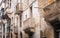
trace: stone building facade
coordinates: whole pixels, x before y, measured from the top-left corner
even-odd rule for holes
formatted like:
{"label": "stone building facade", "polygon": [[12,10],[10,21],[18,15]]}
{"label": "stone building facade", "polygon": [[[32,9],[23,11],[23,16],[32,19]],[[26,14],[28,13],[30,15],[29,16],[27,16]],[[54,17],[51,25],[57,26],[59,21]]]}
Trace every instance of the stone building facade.
{"label": "stone building facade", "polygon": [[[57,36],[57,34],[59,35],[59,32],[58,33],[56,33],[55,27],[56,29],[60,28],[59,24],[57,24],[58,26],[55,25],[53,26],[53,25],[51,25],[50,21],[52,21],[54,19],[59,16],[58,14],[59,14],[59,8],[58,7],[59,7],[59,0],[25,0],[25,1],[23,0],[23,13],[22,13],[22,34],[23,34],[23,38],[30,38],[33,37],[33,38],[59,38],[59,36]],[[29,32],[31,32],[31,36],[29,35]],[[58,16],[55,15],[58,15]],[[52,15],[50,16],[50,15]],[[32,33],[34,33],[32,34]],[[55,16],[56,16],[56,17]],[[55,22],[55,21],[54,21]],[[56,37],[55,37],[56,36]]]}
{"label": "stone building facade", "polygon": [[[7,34],[5,35],[5,38],[6,38],[7,35],[9,35],[10,36],[10,38],[60,38],[59,36],[60,36],[59,32],[60,33],[60,26],[59,25],[60,25],[60,18],[59,15],[60,15],[60,9],[59,9],[60,8],[59,2],[60,2],[60,0],[3,0],[3,1],[1,1],[1,3],[0,3],[0,11],[2,9],[2,7],[4,7],[5,11],[4,11],[4,14],[7,14],[7,16],[5,17],[6,19],[2,21],[6,21],[6,24],[8,24],[9,21],[12,22],[10,23],[10,27],[7,28],[10,28],[10,32],[7,32]],[[7,29],[5,29],[6,31]],[[3,3],[2,2],[3,2]],[[5,23],[4,24],[5,24]],[[6,25],[7,26],[7,25]],[[6,28],[6,27],[5,27]],[[6,32],[5,33],[6,33]],[[10,35],[9,35],[10,34]]]}
{"label": "stone building facade", "polygon": [[7,8],[6,5],[6,1],[5,0],[1,0],[0,3],[0,38],[10,38],[10,28],[11,20],[7,13],[6,8]]}
{"label": "stone building facade", "polygon": [[[19,11],[20,10],[20,7],[19,7],[20,3],[19,0],[2,0],[0,1],[0,12],[2,8],[4,8],[4,18],[7,18],[2,21],[4,22],[5,28],[4,30],[6,31],[4,33],[5,33],[5,36],[2,36],[2,38],[17,38],[17,37],[20,38],[20,11]],[[19,9],[17,8],[17,5],[18,5]],[[5,22],[6,22],[6,25],[5,25]],[[17,11],[17,9],[19,10]],[[1,13],[2,13],[2,12]],[[5,14],[6,14],[6,15]],[[6,16],[6,17],[5,16]]]}

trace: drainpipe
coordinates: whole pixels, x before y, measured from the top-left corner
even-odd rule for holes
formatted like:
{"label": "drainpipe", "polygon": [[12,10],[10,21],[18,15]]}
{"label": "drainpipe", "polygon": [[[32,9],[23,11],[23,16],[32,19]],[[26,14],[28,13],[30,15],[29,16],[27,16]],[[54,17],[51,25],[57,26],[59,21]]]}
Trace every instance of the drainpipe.
{"label": "drainpipe", "polygon": [[21,31],[22,23],[22,15],[23,11],[22,8],[22,0],[20,0],[20,38],[23,38],[23,32]]}
{"label": "drainpipe", "polygon": [[2,38],[3,38],[3,23],[2,25]]}

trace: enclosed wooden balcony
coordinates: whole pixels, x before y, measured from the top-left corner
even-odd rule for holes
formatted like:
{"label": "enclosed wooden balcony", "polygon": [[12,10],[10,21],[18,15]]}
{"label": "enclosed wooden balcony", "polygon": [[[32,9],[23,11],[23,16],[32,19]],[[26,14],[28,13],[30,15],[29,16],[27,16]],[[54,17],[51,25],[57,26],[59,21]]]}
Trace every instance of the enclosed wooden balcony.
{"label": "enclosed wooden balcony", "polygon": [[44,8],[45,13],[44,14],[45,19],[48,20],[48,19],[51,20],[59,16],[60,12],[59,12],[58,8],[55,3],[51,5]]}
{"label": "enclosed wooden balcony", "polygon": [[23,22],[23,24],[22,28],[25,29],[29,27],[29,28],[32,27],[34,28],[35,26],[35,20],[33,18],[29,18]]}
{"label": "enclosed wooden balcony", "polygon": [[22,3],[18,3],[16,6],[16,13],[14,14],[19,14],[23,11],[22,7]]}

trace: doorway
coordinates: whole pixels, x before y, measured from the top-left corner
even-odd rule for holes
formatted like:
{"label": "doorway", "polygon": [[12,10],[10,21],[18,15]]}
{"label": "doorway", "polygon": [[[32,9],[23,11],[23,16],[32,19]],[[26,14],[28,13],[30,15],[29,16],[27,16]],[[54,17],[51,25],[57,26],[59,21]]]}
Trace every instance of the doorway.
{"label": "doorway", "polygon": [[16,37],[17,38],[18,38],[18,33],[15,33]]}
{"label": "doorway", "polygon": [[53,26],[54,30],[54,37],[56,38],[60,38],[60,22],[57,18],[55,19],[50,21],[50,24]]}
{"label": "doorway", "polygon": [[22,38],[22,32],[20,32],[20,37]]}

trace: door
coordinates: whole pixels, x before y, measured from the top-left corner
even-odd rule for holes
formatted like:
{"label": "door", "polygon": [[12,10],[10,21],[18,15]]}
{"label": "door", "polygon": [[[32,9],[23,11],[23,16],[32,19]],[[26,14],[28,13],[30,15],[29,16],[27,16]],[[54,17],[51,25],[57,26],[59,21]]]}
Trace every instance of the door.
{"label": "door", "polygon": [[55,36],[53,37],[58,38],[60,38],[60,22],[57,18],[51,21],[50,22],[54,29],[54,34]]}
{"label": "door", "polygon": [[59,38],[60,38],[60,31],[59,33]]}
{"label": "door", "polygon": [[56,34],[56,38],[60,38],[60,31],[57,31]]}

